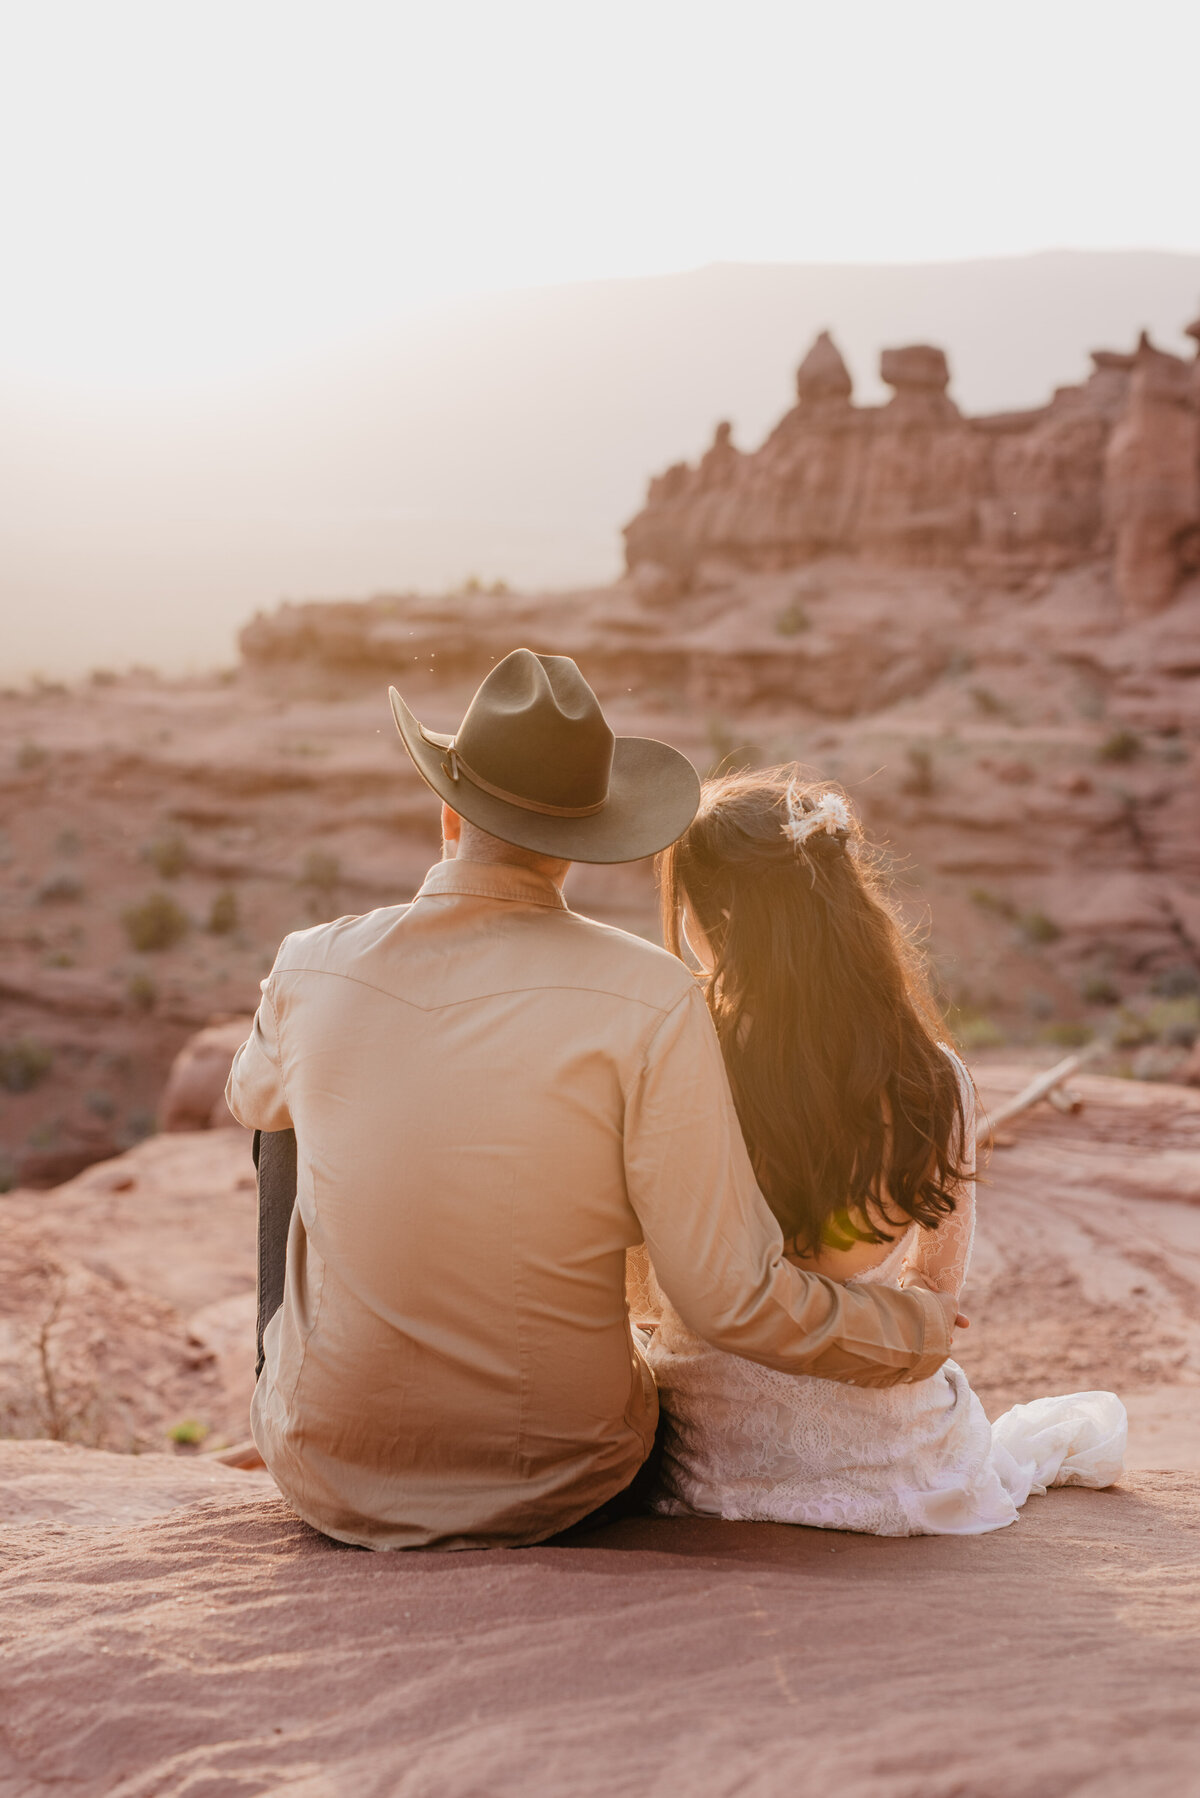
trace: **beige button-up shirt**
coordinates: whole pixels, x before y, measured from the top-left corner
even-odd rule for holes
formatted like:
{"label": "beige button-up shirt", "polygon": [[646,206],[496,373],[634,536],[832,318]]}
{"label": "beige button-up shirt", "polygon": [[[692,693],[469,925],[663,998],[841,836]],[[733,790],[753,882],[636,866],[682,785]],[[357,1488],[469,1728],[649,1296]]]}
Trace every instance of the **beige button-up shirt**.
{"label": "beige button-up shirt", "polygon": [[839,1286],[793,1267],[751,1171],[704,999],[686,968],[659,948],[573,913],[551,881],[523,869],[449,861],[434,867],[412,903],[326,924],[286,938],[266,982],[252,1035],[235,1057],[227,1094],[243,1125],[296,1131],[299,1173],[282,1308],[270,1324],[251,1418],[256,1444],[297,1513],[332,1537],[373,1548],[531,1544],[573,1523],[626,1486],[650,1449],[658,1416],[654,1382],[632,1339],[625,1302],[625,1251],[644,1239],[660,1284],[690,1328],[714,1344],[776,1368],[876,1386],[931,1375],[950,1352],[953,1310],[933,1293]]}

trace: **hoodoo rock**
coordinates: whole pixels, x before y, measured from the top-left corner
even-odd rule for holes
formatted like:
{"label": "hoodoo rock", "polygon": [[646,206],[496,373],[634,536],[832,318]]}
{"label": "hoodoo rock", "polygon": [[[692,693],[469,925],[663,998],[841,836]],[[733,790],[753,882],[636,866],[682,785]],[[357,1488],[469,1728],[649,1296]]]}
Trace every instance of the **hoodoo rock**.
{"label": "hoodoo rock", "polygon": [[1107,447],[1105,496],[1107,520],[1115,536],[1115,583],[1128,613],[1140,614],[1160,611],[1174,596],[1182,561],[1195,546],[1186,540],[1200,528],[1200,418],[1191,368],[1180,359],[1154,348],[1144,333],[1131,370],[1127,408],[1112,434]]}
{"label": "hoodoo rock", "polygon": [[[646,507],[625,529],[628,568],[649,560],[690,582],[711,559],[752,571],[798,567],[830,553],[914,566],[955,566],[1003,579],[1111,558],[1113,584],[1127,618],[1142,616],[1170,604],[1186,575],[1200,565],[1200,356],[1192,366],[1142,340],[1135,354],[1097,350],[1087,382],[1058,389],[1048,405],[1028,411],[964,418],[947,391],[951,374],[943,350],[922,344],[884,350],[879,370],[893,397],[882,407],[855,407],[850,374],[829,333],[822,332],[797,370],[798,402],[756,452],[738,454],[725,426],[697,469],[681,463],[650,485]],[[1200,342],[1200,320],[1188,332]]]}

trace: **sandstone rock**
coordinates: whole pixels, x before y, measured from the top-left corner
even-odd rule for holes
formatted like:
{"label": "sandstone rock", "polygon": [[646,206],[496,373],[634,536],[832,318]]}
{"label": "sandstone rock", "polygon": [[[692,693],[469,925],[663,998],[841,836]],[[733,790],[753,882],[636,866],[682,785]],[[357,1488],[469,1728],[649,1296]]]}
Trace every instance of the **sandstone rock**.
{"label": "sandstone rock", "polygon": [[234,1053],[248,1037],[253,1023],[252,1017],[246,1016],[222,1021],[207,1027],[188,1040],[176,1057],[169,1074],[159,1107],[159,1128],[167,1132],[226,1127],[240,1128],[225,1104],[224,1091]]}
{"label": "sandstone rock", "polygon": [[1106,518],[1115,535],[1114,582],[1128,613],[1138,615],[1159,611],[1173,599],[1182,573],[1181,552],[1185,535],[1200,525],[1200,418],[1193,396],[1188,364],[1155,348],[1143,333],[1131,375],[1127,410],[1112,434],[1106,451],[1104,500]]}
{"label": "sandstone rock", "polygon": [[639,599],[652,606],[668,604],[679,596],[682,586],[681,578],[677,572],[657,562],[647,560],[639,562],[632,570],[630,577],[633,588]]}
{"label": "sandstone rock", "polygon": [[830,553],[860,554],[917,565],[964,565],[995,572],[1069,567],[1115,548],[1117,587],[1131,613],[1154,610],[1169,602],[1187,569],[1200,565],[1200,358],[1191,368],[1143,343],[1135,354],[1093,351],[1093,373],[1082,386],[1060,388],[1047,407],[965,421],[946,391],[950,375],[944,353],[933,345],[914,345],[883,351],[880,374],[895,391],[884,408],[854,408],[850,375],[829,334],[821,333],[796,374],[799,402],[757,452],[740,456],[723,437],[695,469],[679,464],[650,486],[646,507],[625,529],[629,567],[649,558],[686,573],[707,555],[719,555],[749,569],[796,567]]}
{"label": "sandstone rock", "polygon": [[815,404],[831,401],[849,401],[852,393],[852,380],[846,365],[829,332],[822,331],[799,366],[796,378],[797,396],[802,403]]}

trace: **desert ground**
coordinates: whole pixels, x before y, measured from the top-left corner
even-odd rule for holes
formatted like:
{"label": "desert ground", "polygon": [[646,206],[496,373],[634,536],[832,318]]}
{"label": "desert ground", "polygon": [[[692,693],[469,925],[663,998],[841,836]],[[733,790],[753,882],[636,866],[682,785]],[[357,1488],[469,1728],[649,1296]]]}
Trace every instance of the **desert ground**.
{"label": "desert ground", "polygon": [[[1072,1079],[1077,1112],[1041,1105],[1001,1129],[980,1189],[978,1238],[958,1355],[992,1414],[1045,1391],[1115,1388],[1131,1411],[1129,1471],[1113,1491],[1058,1490],[1030,1501],[1016,1526],[985,1538],[886,1540],[776,1526],[647,1518],[538,1548],[482,1554],[374,1556],[328,1542],[292,1516],[265,1473],[222,1465],[219,1445],[244,1440],[253,1374],[254,1194],[246,1135],[236,1127],[163,1133],[49,1191],[14,1191],[1,1200],[8,1314],[2,1325],[0,1791],[12,1798],[49,1794],[406,1793],[602,1795],[670,1788],[704,1795],[844,1792],[870,1798],[1018,1798],[1055,1793],[1180,1795],[1197,1789],[1200,1497],[1200,1091],[1082,1073]],[[975,1065],[984,1104],[996,1111],[1035,1067],[994,1053]]]}

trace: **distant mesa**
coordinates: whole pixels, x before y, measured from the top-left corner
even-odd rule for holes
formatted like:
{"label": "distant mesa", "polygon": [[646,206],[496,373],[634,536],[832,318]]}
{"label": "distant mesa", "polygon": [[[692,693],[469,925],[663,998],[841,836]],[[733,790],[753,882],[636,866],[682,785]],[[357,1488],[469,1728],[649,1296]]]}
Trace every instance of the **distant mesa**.
{"label": "distant mesa", "polygon": [[[1034,410],[965,418],[949,395],[950,371],[944,350],[924,343],[883,350],[879,373],[893,395],[883,406],[855,406],[851,374],[829,331],[821,332],[796,371],[797,402],[756,451],[739,452],[726,422],[696,468],[681,462],[651,482],[645,507],[625,529],[626,561],[636,589],[660,599],[687,590],[705,561],[750,571],[790,569],[830,553],[914,566],[958,566],[986,579],[1060,571],[1082,563],[1108,562],[1123,610],[1131,618],[1160,612],[1200,564],[1200,350],[1192,363],[1160,350],[1143,334],[1134,352],[1093,351],[1093,372],[1082,385],[1058,388],[1049,404]],[[1200,318],[1185,329],[1200,347]]]}

